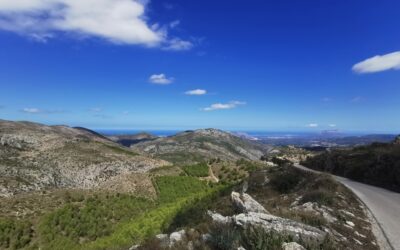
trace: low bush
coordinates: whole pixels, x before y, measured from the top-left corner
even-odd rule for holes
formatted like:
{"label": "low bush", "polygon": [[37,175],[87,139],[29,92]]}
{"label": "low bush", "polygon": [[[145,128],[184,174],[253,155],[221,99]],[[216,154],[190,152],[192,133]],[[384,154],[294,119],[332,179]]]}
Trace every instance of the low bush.
{"label": "low bush", "polygon": [[271,176],[270,183],[274,189],[282,193],[287,193],[289,192],[297,186],[302,179],[303,178],[296,173],[292,171],[283,170],[285,171],[280,171],[272,174]]}
{"label": "low bush", "polygon": [[200,164],[184,166],[183,169],[187,175],[195,177],[207,177],[209,174],[209,168],[207,164],[205,163],[198,163]]}
{"label": "low bush", "polygon": [[32,227],[31,223],[26,221],[20,221],[9,219],[0,219],[0,249],[19,249],[24,248],[31,242],[33,234]]}
{"label": "low bush", "polygon": [[315,202],[322,205],[332,205],[334,200],[334,195],[326,190],[321,189],[319,190],[312,190],[304,194],[300,202],[303,203],[311,202]]}

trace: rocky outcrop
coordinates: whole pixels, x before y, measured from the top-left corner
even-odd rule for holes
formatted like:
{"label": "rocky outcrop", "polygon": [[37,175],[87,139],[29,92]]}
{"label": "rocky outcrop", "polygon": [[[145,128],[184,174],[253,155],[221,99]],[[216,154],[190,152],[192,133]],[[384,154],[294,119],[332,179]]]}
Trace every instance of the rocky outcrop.
{"label": "rocky outcrop", "polygon": [[332,209],[314,202],[308,202],[301,205],[292,206],[291,209],[292,210],[303,211],[309,212],[318,216],[322,216],[324,219],[330,223],[336,222],[337,220],[338,219],[331,215]]}
{"label": "rocky outcrop", "polygon": [[309,226],[289,219],[283,218],[268,214],[262,213],[257,213],[251,212],[247,214],[241,214],[233,216],[233,220],[236,225],[244,227],[249,226],[255,226],[263,228],[267,232],[274,231],[280,233],[287,234],[291,236],[295,239],[300,239],[320,242],[326,237],[326,233],[314,227]]}
{"label": "rocky outcrop", "polygon": [[291,242],[287,243],[283,243],[282,246],[282,250],[307,250],[304,247],[299,244],[295,242]]}
{"label": "rocky outcrop", "polygon": [[244,228],[251,227],[263,228],[266,232],[276,232],[289,235],[296,240],[303,239],[301,240],[316,242],[322,242],[326,235],[326,233],[314,227],[298,222],[289,219],[283,218],[269,214],[263,207],[248,194],[241,194],[234,192],[232,192],[231,196],[233,204],[238,207],[242,213],[231,216],[223,216],[219,214],[208,211],[208,213],[215,223],[230,225],[231,224]]}
{"label": "rocky outcrop", "polygon": [[266,209],[249,195],[245,193],[241,194],[236,192],[232,192],[231,195],[231,199],[233,204],[239,212],[244,213],[254,212],[259,213],[269,213]]}

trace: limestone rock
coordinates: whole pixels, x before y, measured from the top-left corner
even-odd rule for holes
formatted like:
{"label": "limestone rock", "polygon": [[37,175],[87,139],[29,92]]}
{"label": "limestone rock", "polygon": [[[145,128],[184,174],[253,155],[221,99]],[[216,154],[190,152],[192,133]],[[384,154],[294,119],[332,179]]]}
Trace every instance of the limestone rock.
{"label": "limestone rock", "polygon": [[245,213],[253,212],[260,213],[268,213],[268,211],[260,204],[249,195],[245,193],[241,194],[240,194],[236,192],[232,192],[231,195],[231,199],[234,205],[240,212]]}
{"label": "limestone rock", "polygon": [[249,226],[255,226],[263,228],[267,232],[274,231],[280,233],[285,233],[291,236],[295,239],[300,239],[313,241],[322,242],[326,235],[326,233],[314,227],[310,226],[288,219],[275,216],[270,214],[250,212],[246,214],[241,214],[233,216],[233,220],[236,225],[244,227]]}
{"label": "limestone rock", "polygon": [[185,236],[185,230],[181,230],[176,232],[171,233],[169,237],[170,247],[171,247],[177,243],[178,242],[182,241]]}
{"label": "limestone rock", "polygon": [[288,243],[283,243],[282,246],[282,250],[307,250],[304,247],[299,244],[295,242],[292,242]]}
{"label": "limestone rock", "polygon": [[231,222],[233,220],[229,217],[227,217],[220,215],[222,214],[215,213],[211,211],[206,212],[208,213],[208,214],[212,219],[215,223],[220,224],[227,224]]}

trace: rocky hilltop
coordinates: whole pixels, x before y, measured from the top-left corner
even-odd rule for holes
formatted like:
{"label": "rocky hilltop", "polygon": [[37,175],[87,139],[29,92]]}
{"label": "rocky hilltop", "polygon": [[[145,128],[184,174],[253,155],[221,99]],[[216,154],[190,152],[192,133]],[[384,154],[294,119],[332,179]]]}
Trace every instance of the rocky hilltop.
{"label": "rocky hilltop", "polygon": [[244,138],[239,137],[230,133],[215,129],[199,129],[201,130],[190,131],[186,131],[173,136],[161,138],[132,145],[131,148],[140,153],[167,160],[176,163],[184,163],[204,161],[205,159],[218,158],[225,160],[237,160],[242,158],[250,160],[258,160],[267,152],[272,148]]}
{"label": "rocky hilltop", "polygon": [[80,188],[87,189],[95,187],[114,176],[132,173],[145,172],[153,168],[165,165],[166,161],[151,159],[133,152],[128,148],[123,147],[107,138],[87,129],[64,126],[50,126],[29,122],[13,122],[0,120],[0,196],[7,197],[17,193],[54,188]]}

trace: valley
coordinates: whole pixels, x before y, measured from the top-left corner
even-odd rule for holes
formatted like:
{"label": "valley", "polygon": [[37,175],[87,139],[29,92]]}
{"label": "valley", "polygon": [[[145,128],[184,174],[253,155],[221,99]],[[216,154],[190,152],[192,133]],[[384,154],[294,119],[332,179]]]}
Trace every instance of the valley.
{"label": "valley", "polygon": [[[0,249],[214,249],[232,249],[242,247],[246,249],[277,249],[286,244],[299,244],[308,249],[379,249],[365,206],[346,188],[328,176],[313,174],[294,169],[291,162],[303,160],[316,154],[300,148],[269,146],[219,130],[207,129],[183,132],[173,136],[154,138],[146,134],[122,138],[139,140],[125,147],[126,142],[106,137],[88,129],[59,126],[47,126],[33,123],[0,121],[0,170],[1,174],[0,219]],[[285,222],[305,233],[302,237],[284,228]],[[318,233],[318,238],[306,236],[307,229]],[[272,224],[264,224],[263,217],[269,217]],[[251,206],[259,206],[256,214],[252,214]],[[242,218],[248,221],[245,225],[236,219]],[[242,201],[247,210],[243,210]]]}

